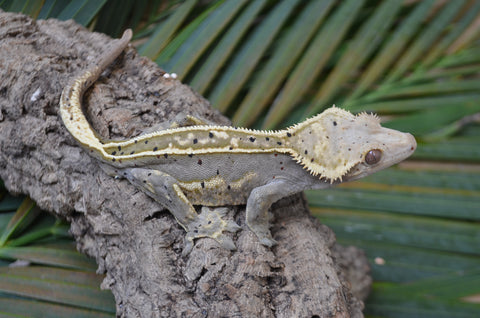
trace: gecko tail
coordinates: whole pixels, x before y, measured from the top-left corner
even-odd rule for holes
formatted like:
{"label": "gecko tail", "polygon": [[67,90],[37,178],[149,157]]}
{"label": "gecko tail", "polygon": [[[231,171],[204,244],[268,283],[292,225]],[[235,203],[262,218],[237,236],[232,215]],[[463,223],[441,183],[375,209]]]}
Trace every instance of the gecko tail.
{"label": "gecko tail", "polygon": [[132,36],[132,31],[128,28],[121,38],[113,41],[100,58],[98,63],[94,66],[86,70],[63,89],[60,101],[60,115],[65,126],[70,133],[83,147],[92,151],[94,156],[106,161],[113,158],[105,152],[102,142],[94,132],[86,118],[82,110],[82,100],[84,92],[96,81],[105,68],[109,65],[118,57],[128,44]]}

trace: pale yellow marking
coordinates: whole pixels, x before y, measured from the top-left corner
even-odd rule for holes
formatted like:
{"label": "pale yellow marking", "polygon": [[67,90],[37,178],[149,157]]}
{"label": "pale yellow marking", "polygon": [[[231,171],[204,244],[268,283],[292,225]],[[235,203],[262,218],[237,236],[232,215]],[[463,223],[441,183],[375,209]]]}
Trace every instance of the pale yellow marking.
{"label": "pale yellow marking", "polygon": [[201,138],[203,139],[198,139],[198,144],[203,145],[210,143],[212,140],[213,142],[213,138]]}
{"label": "pale yellow marking", "polygon": [[174,136],[173,138],[176,143],[181,146],[185,146],[187,143],[186,139],[185,141],[181,136]]}
{"label": "pale yellow marking", "polygon": [[249,171],[245,173],[243,177],[237,180],[230,183],[231,189],[236,190],[238,190],[242,188],[244,184],[247,184],[254,179],[257,175],[257,173],[250,171]]}
{"label": "pale yellow marking", "polygon": [[229,137],[229,136],[226,132],[216,131],[215,133],[215,137],[223,139],[228,139]]}
{"label": "pale yellow marking", "polygon": [[[245,173],[242,177],[227,184],[224,178],[219,175],[217,175],[211,178],[199,181],[197,180],[186,182],[185,181],[181,182],[179,180],[178,184],[183,190],[190,192],[196,192],[215,189],[226,189],[229,184],[232,191],[241,189],[244,184],[248,183],[258,175],[254,172],[249,171]],[[204,184],[204,189],[201,185],[202,181]]]}
{"label": "pale yellow marking", "polygon": [[[132,34],[127,30],[108,53],[101,57],[99,65],[85,72],[75,80],[72,86],[68,86],[63,90],[60,105],[60,113],[65,125],[74,138],[84,147],[92,151],[92,155],[114,166],[125,167],[133,165],[137,159],[144,159],[143,164],[154,163],[163,155],[225,154],[283,153],[291,156],[312,175],[332,181],[339,180],[353,167],[363,160],[363,153],[359,145],[362,141],[354,145],[347,144],[341,139],[333,141],[328,139],[328,133],[330,137],[341,136],[340,132],[344,131],[368,138],[368,132],[363,130],[362,126],[380,126],[378,117],[362,114],[356,116],[335,106],[303,122],[280,131],[264,131],[224,126],[190,126],[153,132],[128,140],[103,143],[92,130],[81,109],[81,101],[84,90],[96,80],[102,69],[112,62],[128,44]],[[146,149],[146,140],[156,148],[156,144],[165,145],[172,139],[176,142],[160,147],[155,151]],[[117,148],[127,149],[134,154],[111,155]],[[338,124],[337,129],[332,129],[332,124],[335,120]],[[346,151],[340,147],[351,147],[353,151]],[[213,132],[214,138],[205,137]],[[204,123],[195,119],[191,122]],[[206,146],[209,142],[214,144],[210,147]],[[267,136],[271,141],[265,141]],[[192,142],[197,137],[197,143]],[[234,187],[235,182],[229,186]],[[251,142],[250,138],[256,138]]]}
{"label": "pale yellow marking", "polygon": [[189,200],[187,199],[182,190],[178,184],[173,184],[172,186],[176,194],[185,204],[189,205],[191,204]]}

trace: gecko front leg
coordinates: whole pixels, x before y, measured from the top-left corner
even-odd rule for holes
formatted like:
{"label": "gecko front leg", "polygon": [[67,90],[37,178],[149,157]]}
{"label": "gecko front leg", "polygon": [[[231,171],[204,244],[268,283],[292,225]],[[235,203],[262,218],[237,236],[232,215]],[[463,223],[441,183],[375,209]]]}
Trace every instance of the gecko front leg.
{"label": "gecko front leg", "polygon": [[246,212],[246,224],[257,236],[261,244],[271,247],[277,243],[272,237],[269,228],[269,216],[268,211],[271,205],[282,198],[289,196],[302,191],[303,189],[296,184],[285,180],[276,179],[276,180],[259,187],[253,189],[247,201]]}
{"label": "gecko front leg", "polygon": [[209,237],[214,239],[225,248],[230,250],[234,250],[235,246],[232,240],[222,232],[224,231],[235,232],[241,228],[233,221],[225,221],[223,218],[229,210],[226,208],[218,208],[214,209],[202,208],[202,213],[198,214],[181,189],[176,179],[169,175],[158,170],[141,168],[128,168],[118,171],[121,176],[128,179],[132,184],[141,189],[148,195],[154,199],[171,212],[174,216],[179,224],[186,230],[184,256],[192,250],[194,238]]}

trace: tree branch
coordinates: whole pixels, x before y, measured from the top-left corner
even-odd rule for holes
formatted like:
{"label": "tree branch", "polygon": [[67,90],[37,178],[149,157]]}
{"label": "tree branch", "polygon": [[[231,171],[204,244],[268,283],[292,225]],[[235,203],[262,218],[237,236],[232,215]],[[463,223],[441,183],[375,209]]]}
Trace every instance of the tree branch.
{"label": "tree branch", "polygon": [[[111,39],[104,35],[89,32],[71,21],[63,22],[55,20],[33,21],[26,16],[0,12],[0,175],[10,192],[29,194],[40,207],[68,220],[79,250],[96,258],[100,272],[107,274],[102,286],[111,289],[116,299],[118,316],[127,317],[219,316],[264,317],[360,317],[363,303],[350,292],[350,285],[363,286],[357,294],[364,298],[371,282],[365,256],[356,249],[336,246],[333,233],[310,215],[303,196],[299,195],[284,199],[274,205],[272,209],[275,216],[272,232],[279,245],[271,249],[265,248],[245,226],[244,207],[235,207],[229,215],[244,229],[232,236],[239,250],[232,252],[222,249],[211,238],[199,239],[190,255],[182,257],[184,230],[180,228],[168,212],[125,180],[116,180],[103,173],[97,162],[78,146],[66,130],[58,115],[59,96],[64,86],[72,77],[92,63]],[[222,124],[228,124],[227,120],[211,108],[206,100],[181,83],[163,78],[164,73],[152,62],[137,55],[133,48],[129,48],[86,94],[84,101],[86,113],[93,127],[103,138],[124,139],[137,135],[147,128],[171,119],[180,113],[190,114]]]}

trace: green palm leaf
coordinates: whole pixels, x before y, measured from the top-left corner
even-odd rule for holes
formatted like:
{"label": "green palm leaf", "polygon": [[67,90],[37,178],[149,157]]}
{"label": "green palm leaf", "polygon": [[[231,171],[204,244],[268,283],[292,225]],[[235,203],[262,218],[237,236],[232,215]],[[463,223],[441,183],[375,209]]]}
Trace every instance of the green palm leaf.
{"label": "green palm leaf", "polygon": [[18,200],[7,195],[0,203],[0,231],[1,235],[0,250],[0,315],[9,316],[25,315],[31,317],[56,317],[60,316],[95,317],[113,316],[115,309],[113,297],[109,291],[101,291],[99,287],[103,277],[95,274],[96,265],[94,261],[76,251],[75,246],[68,234],[68,226],[61,223],[51,216],[41,212],[29,198],[25,198],[16,211],[10,211],[12,201],[18,204]]}
{"label": "green palm leaf", "polygon": [[[163,6],[142,1],[137,5],[127,1],[123,9],[114,1],[88,8],[90,1],[80,1],[67,7],[63,2],[46,1],[41,9],[27,1],[4,1],[0,5],[4,9],[21,10],[33,16],[75,18],[84,25],[96,20],[96,28],[116,35],[129,25],[136,30],[136,38],[144,41],[138,50],[155,60],[169,72],[174,72],[209,99],[213,105],[233,118],[235,125],[274,128],[285,126],[318,112],[334,103],[355,112],[374,111],[382,116],[385,126],[414,133],[420,145],[411,160],[363,180],[330,190],[307,193],[313,213],[335,230],[339,242],[363,247],[372,261],[372,271],[375,281],[373,291],[366,305],[366,313],[375,316],[404,317],[475,317],[479,313],[480,275],[478,271],[480,263],[480,79],[480,3],[476,1],[365,1],[357,0],[335,1],[172,1]],[[1,241],[22,244],[10,236],[21,231],[5,225]],[[8,250],[4,249],[5,257],[18,258]],[[23,250],[34,260],[35,251]],[[1,204],[12,205],[8,196]],[[6,223],[12,215],[0,217]],[[111,23],[118,16],[120,23]]]}

